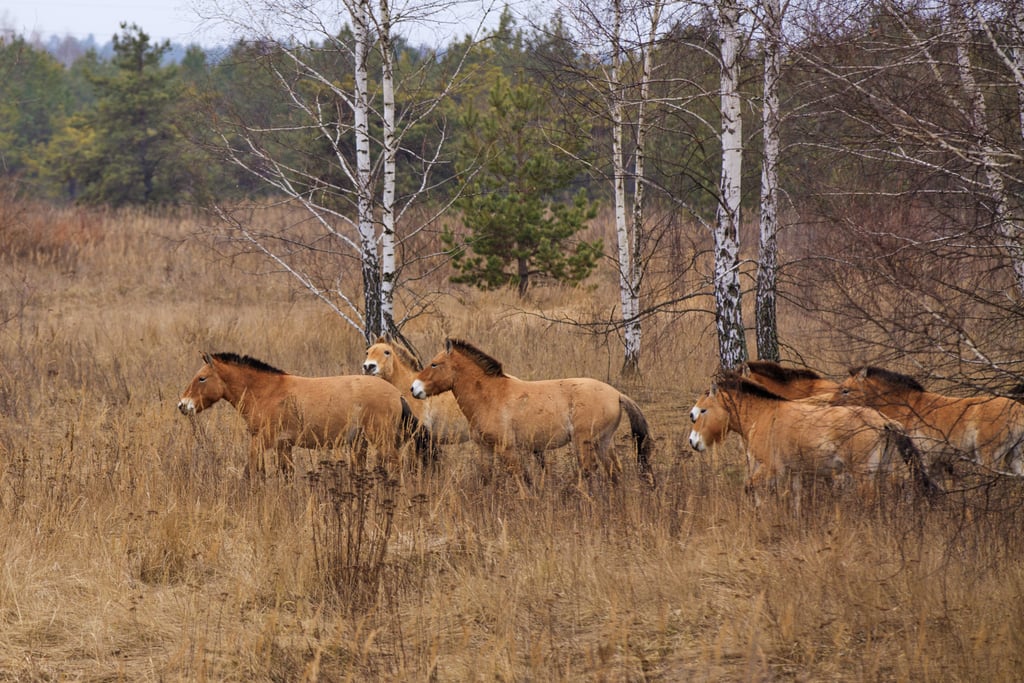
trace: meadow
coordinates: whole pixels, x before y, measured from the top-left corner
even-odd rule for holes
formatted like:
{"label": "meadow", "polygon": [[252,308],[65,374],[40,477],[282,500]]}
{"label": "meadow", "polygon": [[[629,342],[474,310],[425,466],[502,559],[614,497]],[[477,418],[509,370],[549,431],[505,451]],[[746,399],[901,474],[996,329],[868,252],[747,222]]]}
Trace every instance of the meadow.
{"label": "meadow", "polygon": [[[276,475],[253,489],[241,478],[248,444],[241,418],[222,404],[189,421],[174,406],[206,350],[245,353],[293,373],[308,375],[359,373],[364,339],[280,275],[256,274],[254,263],[226,258],[196,235],[196,216],[49,209],[7,202],[0,227],[0,681],[137,681],[541,680],[546,681],[1014,681],[1024,672],[1024,521],[1017,481],[960,493],[929,505],[907,498],[870,505],[822,490],[796,514],[786,505],[753,506],[743,492],[744,462],[738,438],[700,457],[690,449],[688,411],[715,369],[713,318],[708,310],[662,316],[649,324],[641,380],[623,382],[619,342],[550,319],[610,307],[617,298],[613,274],[601,271],[578,290],[541,285],[523,302],[512,292],[481,292],[445,286],[442,275],[420,284],[442,293],[405,331],[425,356],[438,351],[446,334],[474,342],[522,379],[587,375],[618,385],[640,403],[657,438],[653,490],[637,478],[625,426],[616,440],[625,471],[617,486],[599,479],[581,489],[568,452],[549,456],[549,470],[527,498],[478,459],[474,446],[449,446],[436,472],[408,470],[399,482],[356,477],[324,453],[296,450],[297,476],[288,482]],[[814,322],[788,316],[781,327],[791,338]],[[838,377],[842,367],[817,367]],[[805,344],[828,344],[810,334]]]}

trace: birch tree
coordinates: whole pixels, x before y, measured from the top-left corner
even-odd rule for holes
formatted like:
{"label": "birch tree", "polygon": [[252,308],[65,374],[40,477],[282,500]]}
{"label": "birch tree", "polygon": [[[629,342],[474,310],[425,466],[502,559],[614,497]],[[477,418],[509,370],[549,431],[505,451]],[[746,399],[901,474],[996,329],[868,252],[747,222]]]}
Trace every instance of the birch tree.
{"label": "birch tree", "polygon": [[740,7],[739,0],[719,0],[717,5],[719,34],[721,138],[722,159],[716,220],[713,231],[714,251],[714,293],[720,361],[724,368],[736,367],[748,359],[742,313],[742,294],[739,275],[740,217],[742,156],[742,133],[741,100],[739,91]]}
{"label": "birch tree", "polygon": [[969,151],[983,171],[987,186],[985,190],[996,229],[1001,236],[1014,273],[1018,298],[1024,301],[1024,227],[1020,218],[1012,214],[997,156],[999,152],[989,128],[986,102],[983,94],[975,78],[970,52],[972,27],[965,4],[972,0],[949,0],[948,4],[956,55],[956,64],[963,95],[964,108],[969,125],[970,138],[975,141]]}
{"label": "birch tree", "polygon": [[[399,12],[388,0],[342,0],[343,17],[333,13],[329,4],[297,3],[286,0],[243,2],[235,6],[213,5],[211,15],[233,25],[257,49],[289,112],[283,120],[251,121],[218,114],[222,154],[306,214],[309,220],[266,225],[233,207],[214,207],[233,237],[264,255],[276,270],[284,271],[370,341],[383,333],[399,335],[403,320],[396,320],[394,299],[400,276],[397,227],[414,203],[430,188],[448,134],[437,109],[458,82],[473,40],[465,41],[462,55],[448,55],[444,63],[452,69],[437,81],[435,90],[425,97],[418,94],[428,78],[437,78],[438,60],[430,52],[417,61],[405,49],[406,70],[399,76],[395,64],[401,53],[395,31],[398,24],[422,23],[457,3],[421,2],[404,5]],[[403,148],[405,136],[428,120],[439,124],[427,147]],[[408,158],[405,195],[398,195],[399,153]],[[362,275],[357,286],[346,275],[344,261],[355,257]],[[481,35],[485,11],[472,35]],[[422,227],[407,226],[407,236]]]}
{"label": "birch tree", "polygon": [[757,354],[760,359],[780,361],[776,298],[777,294],[779,209],[778,204],[779,181],[778,172],[780,141],[779,90],[781,74],[782,50],[782,24],[786,5],[778,0],[763,0],[761,22],[763,33],[763,88],[762,121],[763,152],[761,174],[759,246],[755,309]]}
{"label": "birch tree", "polygon": [[1012,50],[1019,39],[1013,28],[1014,3],[973,0],[938,0],[928,4],[881,0],[832,4],[842,30],[824,31],[829,22],[812,15],[793,35],[806,34],[808,47],[793,45],[790,53],[810,67],[800,78],[806,109],[794,134],[804,154],[807,173],[799,183],[806,215],[818,210],[822,224],[840,228],[815,235],[814,270],[833,277],[806,290],[827,290],[829,323],[849,356],[903,364],[918,362],[931,378],[947,377],[951,383],[971,376],[976,391],[982,382],[1005,386],[1024,374],[1018,329],[1021,322],[1024,205],[1017,190],[1024,182],[1024,145],[1020,133],[1020,82]]}
{"label": "birch tree", "polygon": [[609,131],[610,151],[603,160],[608,162],[616,235],[615,257],[618,274],[620,312],[616,326],[621,327],[624,346],[622,373],[626,376],[637,376],[641,369],[643,305],[642,293],[648,253],[646,190],[648,182],[646,164],[653,103],[651,92],[658,43],[664,31],[665,0],[640,3],[611,0],[605,3],[565,2],[563,8],[570,24],[580,64],[556,64],[562,72],[576,71],[579,78],[589,85],[595,105],[595,116],[604,120]]}

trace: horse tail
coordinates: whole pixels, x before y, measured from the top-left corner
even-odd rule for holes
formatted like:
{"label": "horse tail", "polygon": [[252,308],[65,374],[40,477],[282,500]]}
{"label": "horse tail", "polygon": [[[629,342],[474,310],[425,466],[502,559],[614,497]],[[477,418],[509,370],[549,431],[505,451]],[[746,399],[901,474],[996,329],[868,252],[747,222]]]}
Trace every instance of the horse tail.
{"label": "horse tail", "polygon": [[653,484],[654,482],[650,459],[654,444],[648,423],[638,404],[626,395],[620,393],[620,405],[629,418],[632,434],[637,450],[637,462],[641,474]]}
{"label": "horse tail", "polygon": [[402,409],[400,423],[400,442],[412,436],[414,442],[415,452],[425,467],[437,460],[437,451],[431,434],[427,427],[416,417],[408,403],[404,397],[400,397]]}
{"label": "horse tail", "polygon": [[903,428],[898,423],[888,422],[884,428],[891,443],[894,443],[904,462],[908,467],[917,486],[926,498],[933,498],[945,491],[936,483],[929,474],[923,463],[923,459],[919,449]]}

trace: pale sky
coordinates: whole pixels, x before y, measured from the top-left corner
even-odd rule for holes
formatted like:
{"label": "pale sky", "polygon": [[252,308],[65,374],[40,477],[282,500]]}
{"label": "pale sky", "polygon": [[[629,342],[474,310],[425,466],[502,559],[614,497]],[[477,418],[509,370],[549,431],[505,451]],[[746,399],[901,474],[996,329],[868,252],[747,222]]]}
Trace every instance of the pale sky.
{"label": "pale sky", "polygon": [[[135,23],[156,42],[166,39],[187,45],[193,43],[209,46],[221,45],[232,40],[203,24],[191,8],[189,0],[0,0],[0,29],[8,29],[28,38],[37,34],[44,40],[53,35],[61,37],[68,35],[83,39],[92,34],[101,46],[120,32],[120,22]],[[475,19],[486,15],[492,18],[486,23],[494,25],[503,0],[476,0],[462,3],[466,12],[465,19],[434,24],[432,32],[429,22],[421,26],[415,41],[438,45],[444,44],[453,32],[458,35],[475,27]],[[441,28],[448,36],[437,36]]]}
{"label": "pale sky", "polygon": [[119,24],[125,22],[138,24],[154,41],[169,40],[186,44],[211,42],[208,36],[202,32],[199,21],[186,4],[177,0],[0,0],[0,27],[12,30],[28,38],[37,33],[45,39],[52,35],[86,38],[91,33],[99,44],[104,44],[120,31]]}

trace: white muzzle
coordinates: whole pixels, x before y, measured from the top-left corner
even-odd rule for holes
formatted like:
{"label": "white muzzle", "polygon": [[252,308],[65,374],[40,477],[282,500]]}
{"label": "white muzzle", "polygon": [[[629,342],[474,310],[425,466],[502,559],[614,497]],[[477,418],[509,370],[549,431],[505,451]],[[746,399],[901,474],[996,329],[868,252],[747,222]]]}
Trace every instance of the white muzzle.
{"label": "white muzzle", "polygon": [[415,379],[411,387],[411,392],[413,396],[419,399],[423,399],[427,398],[427,394],[424,388],[424,385],[422,381],[418,379]]}

